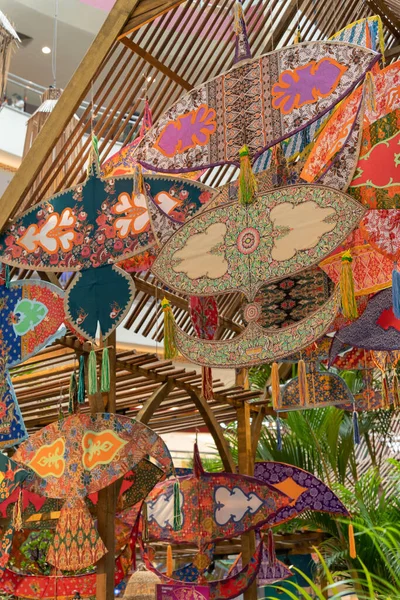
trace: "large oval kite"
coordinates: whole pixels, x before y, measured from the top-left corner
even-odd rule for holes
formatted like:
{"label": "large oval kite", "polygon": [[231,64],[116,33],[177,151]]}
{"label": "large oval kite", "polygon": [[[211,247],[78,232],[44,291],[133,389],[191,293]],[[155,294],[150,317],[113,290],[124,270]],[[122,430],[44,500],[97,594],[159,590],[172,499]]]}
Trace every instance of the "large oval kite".
{"label": "large oval kite", "polygon": [[284,278],[319,262],[341,243],[356,226],[365,212],[365,208],[345,194],[331,188],[313,185],[301,185],[280,188],[259,195],[251,205],[242,206],[234,202],[208,210],[190,220],[172,236],[162,249],[152,268],[154,274],[168,286],[184,294],[197,295],[213,295],[239,290],[251,300],[263,284]]}
{"label": "large oval kite", "polygon": [[247,143],[253,160],[267,148],[292,135],[322,116],[348,94],[378,59],[379,53],[346,42],[325,42],[307,42],[278,50],[257,58],[240,63],[224,74],[197,87],[181,98],[166,111],[138,145],[134,158],[148,168],[162,172],[184,172],[224,163],[238,164],[240,148]]}

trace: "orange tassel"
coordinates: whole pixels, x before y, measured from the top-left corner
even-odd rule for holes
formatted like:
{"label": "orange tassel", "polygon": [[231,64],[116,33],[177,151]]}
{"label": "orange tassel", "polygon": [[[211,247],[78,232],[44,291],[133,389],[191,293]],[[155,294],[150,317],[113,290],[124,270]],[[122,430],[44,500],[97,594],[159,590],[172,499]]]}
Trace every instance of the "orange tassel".
{"label": "orange tassel", "polygon": [[280,387],[279,370],[279,366],[275,361],[272,365],[271,376],[272,399],[273,407],[276,412],[280,408],[281,402],[281,392]]}
{"label": "orange tassel", "polygon": [[12,518],[14,529],[18,532],[23,530],[22,506],[22,492],[20,491],[18,499],[16,504],[14,504],[13,511],[13,518]]}
{"label": "orange tassel", "polygon": [[348,528],[349,540],[349,552],[351,559],[355,559],[357,556],[354,533],[353,525],[354,524],[350,523]]}
{"label": "orange tassel", "polygon": [[298,363],[298,372],[299,394],[300,406],[305,406],[309,401],[309,396],[307,376],[305,363],[302,358]]}
{"label": "orange tassel", "polygon": [[171,545],[168,545],[167,549],[166,568],[166,576],[170,578],[172,577],[173,573],[173,558],[172,549]]}

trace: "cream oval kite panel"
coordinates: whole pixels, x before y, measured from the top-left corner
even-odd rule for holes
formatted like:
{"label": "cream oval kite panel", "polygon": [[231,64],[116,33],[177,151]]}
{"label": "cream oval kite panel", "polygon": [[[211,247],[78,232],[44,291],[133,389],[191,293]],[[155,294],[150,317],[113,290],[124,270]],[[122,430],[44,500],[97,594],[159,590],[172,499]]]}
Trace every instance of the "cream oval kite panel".
{"label": "cream oval kite panel", "polygon": [[337,290],[326,303],[307,317],[296,323],[280,329],[265,329],[252,320],[243,332],[232,339],[223,341],[205,340],[194,338],[175,326],[175,340],[180,353],[191,362],[204,366],[224,368],[236,368],[247,367],[279,360],[308,346],[323,335],[328,329],[339,309],[339,294]]}
{"label": "cream oval kite panel", "polygon": [[213,208],[193,218],[171,237],[161,251],[152,268],[155,275],[169,287],[188,295],[212,295],[233,291],[242,291],[251,301],[262,284],[281,279],[318,263],[340,244],[357,225],[365,212],[365,208],[348,196],[334,189],[315,185],[301,185],[281,188],[262,194],[250,205],[242,206],[235,202]]}

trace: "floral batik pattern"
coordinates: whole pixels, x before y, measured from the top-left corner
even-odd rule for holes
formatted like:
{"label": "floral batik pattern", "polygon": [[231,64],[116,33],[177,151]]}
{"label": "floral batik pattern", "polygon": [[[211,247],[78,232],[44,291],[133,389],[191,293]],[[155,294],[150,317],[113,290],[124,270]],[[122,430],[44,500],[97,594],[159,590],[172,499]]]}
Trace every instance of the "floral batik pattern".
{"label": "floral batik pattern", "polygon": [[159,436],[144,425],[127,417],[102,413],[95,415],[74,415],[48,426],[31,436],[28,441],[21,445],[15,455],[17,461],[30,467],[39,477],[35,487],[38,493],[52,498],[70,498],[74,496],[82,497],[98,491],[130,471],[147,455],[157,460],[166,474],[171,468],[171,458],[167,448]]}
{"label": "floral batik pattern", "polygon": [[162,249],[152,268],[155,275],[169,287],[190,295],[215,295],[240,289],[250,300],[263,284],[284,278],[319,262],[344,240],[361,219],[365,210],[359,203],[353,202],[339,191],[317,186],[300,185],[274,190],[260,196],[251,204],[243,207],[236,202],[209,210],[195,217],[174,234]]}
{"label": "floral batik pattern", "polygon": [[377,60],[379,55],[367,49],[344,43],[326,42],[309,42],[271,52],[261,57],[239,64],[226,73],[190,91],[167,110],[150,130],[137,147],[135,157],[144,167],[163,172],[184,172],[228,162],[238,164],[240,150],[245,143],[249,146],[251,156],[255,158],[267,148],[303,129],[309,122],[322,116],[348,94],[365,73]]}
{"label": "floral batik pattern", "polygon": [[82,498],[73,500],[67,500],[60,514],[54,538],[49,548],[47,556],[47,561],[59,569],[69,571],[77,571],[94,565],[107,551],[97,531],[94,526],[93,520]]}

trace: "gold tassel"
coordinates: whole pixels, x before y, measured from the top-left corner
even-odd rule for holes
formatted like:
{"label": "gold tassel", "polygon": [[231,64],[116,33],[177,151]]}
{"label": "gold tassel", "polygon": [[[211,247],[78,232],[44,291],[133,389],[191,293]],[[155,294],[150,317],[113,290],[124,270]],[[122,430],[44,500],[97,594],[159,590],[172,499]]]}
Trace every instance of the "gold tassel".
{"label": "gold tassel", "polygon": [[173,573],[173,561],[172,546],[168,545],[167,549],[166,566],[166,576],[170,578],[172,577]]}
{"label": "gold tassel", "polygon": [[162,310],[164,314],[164,359],[172,359],[176,357],[178,353],[175,342],[174,317],[172,311],[171,306],[168,300],[164,296],[164,298],[161,302]]}
{"label": "gold tassel", "polygon": [[340,278],[340,286],[342,310],[344,317],[351,319],[358,319],[358,312],[354,289],[354,283],[352,267],[352,262],[353,260],[349,251],[343,253],[341,260],[342,264]]}
{"label": "gold tassel", "polygon": [[249,148],[245,144],[239,152],[240,162],[239,187],[239,200],[240,204],[244,205],[251,204],[257,191],[257,181],[252,169]]}
{"label": "gold tassel", "polygon": [[357,558],[357,555],[355,541],[353,524],[351,522],[348,527],[349,541],[349,553],[351,558],[353,559]]}
{"label": "gold tassel", "polygon": [[376,99],[375,86],[373,76],[371,72],[367,72],[365,79],[365,94],[367,107],[370,112],[376,112]]}
{"label": "gold tassel", "polygon": [[397,375],[395,371],[394,372],[392,386],[393,403],[395,408],[399,408],[400,403],[399,392],[399,383]]}
{"label": "gold tassel", "polygon": [[22,491],[20,491],[18,499],[16,504],[14,505],[13,510],[13,516],[12,518],[14,529],[18,532],[23,530],[22,506]]}
{"label": "gold tassel", "polygon": [[301,31],[299,26],[296,30],[293,44],[295,45],[301,42]]}
{"label": "gold tassel", "polygon": [[300,405],[305,406],[309,401],[309,396],[307,376],[305,363],[303,359],[300,359],[298,363],[298,373],[299,393]]}
{"label": "gold tassel", "polygon": [[279,370],[279,366],[275,361],[272,365],[271,375],[272,401],[274,410],[276,411],[280,408],[281,402],[281,392],[280,387]]}
{"label": "gold tassel", "polygon": [[135,196],[137,196],[144,193],[144,183],[142,170],[142,166],[138,163],[135,167],[134,173],[133,184],[133,192]]}
{"label": "gold tassel", "polygon": [[244,19],[244,16],[242,4],[240,2],[236,1],[234,7],[234,32],[238,35],[241,31],[241,20]]}

